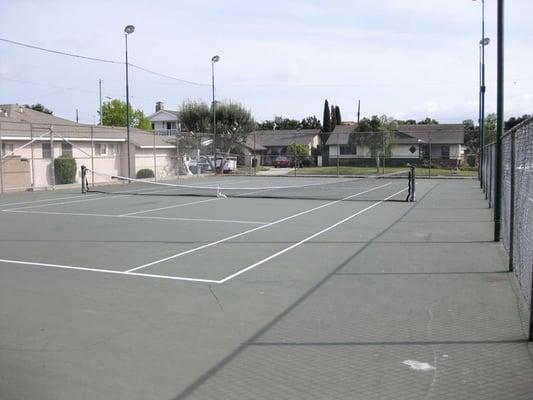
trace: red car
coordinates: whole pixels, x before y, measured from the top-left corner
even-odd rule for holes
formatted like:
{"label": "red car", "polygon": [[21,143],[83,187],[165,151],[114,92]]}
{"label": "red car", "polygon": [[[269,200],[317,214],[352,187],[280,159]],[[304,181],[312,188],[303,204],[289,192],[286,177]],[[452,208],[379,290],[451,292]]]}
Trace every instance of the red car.
{"label": "red car", "polygon": [[286,168],[293,167],[294,165],[293,160],[290,159],[284,156],[279,156],[274,160],[273,165],[276,168]]}

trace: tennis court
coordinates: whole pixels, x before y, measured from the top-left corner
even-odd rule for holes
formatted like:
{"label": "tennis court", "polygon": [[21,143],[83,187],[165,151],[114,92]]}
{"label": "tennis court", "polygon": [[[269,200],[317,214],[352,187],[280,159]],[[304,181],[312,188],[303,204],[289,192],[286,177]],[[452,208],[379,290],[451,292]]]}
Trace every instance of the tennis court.
{"label": "tennis court", "polygon": [[416,202],[405,201],[410,193],[407,176],[382,177],[378,179],[245,177],[214,177],[156,186],[138,182],[97,187],[82,195],[79,190],[4,195],[0,200],[0,263],[2,315],[1,362],[5,364],[1,386],[8,398],[77,399],[127,398],[132,399],[190,399],[456,398],[529,399],[533,389],[533,369],[523,330],[519,305],[499,246],[491,241],[491,215],[475,180],[419,180],[416,185]]}

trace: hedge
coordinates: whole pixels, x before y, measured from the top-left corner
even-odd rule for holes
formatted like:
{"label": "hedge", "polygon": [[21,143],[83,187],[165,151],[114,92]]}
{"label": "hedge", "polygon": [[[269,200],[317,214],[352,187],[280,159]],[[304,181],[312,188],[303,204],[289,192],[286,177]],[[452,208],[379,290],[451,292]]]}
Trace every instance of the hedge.
{"label": "hedge", "polygon": [[60,156],[54,160],[54,164],[55,180],[56,184],[69,184],[75,182],[77,169],[76,162],[74,158],[67,156]]}
{"label": "hedge", "polygon": [[154,177],[154,173],[152,169],[141,169],[137,172],[136,177],[137,179],[152,178]]}

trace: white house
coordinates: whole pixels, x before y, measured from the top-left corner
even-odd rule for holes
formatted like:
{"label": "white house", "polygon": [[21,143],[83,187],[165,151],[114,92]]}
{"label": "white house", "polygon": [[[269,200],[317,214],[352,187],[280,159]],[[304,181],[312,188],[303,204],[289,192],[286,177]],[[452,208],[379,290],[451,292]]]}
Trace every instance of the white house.
{"label": "white house", "polygon": [[147,117],[151,124],[151,128],[156,134],[161,135],[173,136],[179,131],[180,127],[178,116],[178,112],[176,111],[165,110],[163,102],[157,101],[155,108],[155,112]]}

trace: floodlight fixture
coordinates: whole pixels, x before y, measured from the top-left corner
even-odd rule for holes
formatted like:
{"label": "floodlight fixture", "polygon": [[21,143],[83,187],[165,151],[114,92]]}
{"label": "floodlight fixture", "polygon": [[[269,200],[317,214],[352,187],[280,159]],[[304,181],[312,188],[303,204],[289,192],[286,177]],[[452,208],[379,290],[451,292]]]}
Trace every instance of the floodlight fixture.
{"label": "floodlight fixture", "polygon": [[127,34],[130,34],[134,32],[135,31],[135,27],[132,25],[128,25],[124,28],[124,32]]}

